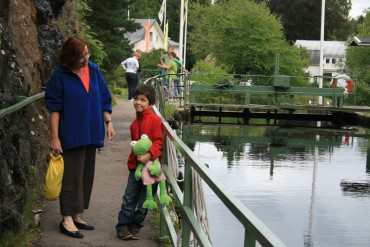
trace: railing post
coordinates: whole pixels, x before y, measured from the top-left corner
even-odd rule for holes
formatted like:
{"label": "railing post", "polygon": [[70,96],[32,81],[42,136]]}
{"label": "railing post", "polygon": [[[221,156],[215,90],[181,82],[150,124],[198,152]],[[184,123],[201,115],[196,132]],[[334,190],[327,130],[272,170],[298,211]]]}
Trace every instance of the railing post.
{"label": "railing post", "polygon": [[[187,162],[189,161],[185,160],[184,181],[184,195],[183,206],[191,209],[192,191],[192,174],[191,165]],[[191,229],[186,220],[183,222],[182,235],[182,247],[189,247],[190,243],[189,244],[190,240]]]}
{"label": "railing post", "polygon": [[[163,167],[168,165],[167,142],[167,136],[165,132],[163,132],[163,137],[162,154],[162,169]],[[166,222],[164,218],[163,212],[161,209],[160,216],[160,238],[161,238],[165,237],[168,233],[166,226]]]}
{"label": "railing post", "polygon": [[245,236],[244,247],[255,247],[256,245],[256,241],[254,237],[246,230],[245,231]]}

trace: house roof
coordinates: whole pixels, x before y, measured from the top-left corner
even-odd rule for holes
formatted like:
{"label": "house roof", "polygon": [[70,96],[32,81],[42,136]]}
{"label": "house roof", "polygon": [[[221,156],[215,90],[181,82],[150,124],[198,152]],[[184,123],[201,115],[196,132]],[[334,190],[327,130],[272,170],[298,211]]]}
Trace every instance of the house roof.
{"label": "house roof", "polygon": [[175,47],[179,47],[179,43],[174,41],[170,39],[168,41],[169,46]]}
{"label": "house roof", "polygon": [[[164,36],[163,32],[159,26],[158,21],[157,23],[156,19],[131,19],[136,22],[140,24],[142,28],[130,33],[130,32],[125,33],[124,36],[125,37],[130,41],[130,44],[134,44],[140,41],[145,39],[145,25],[149,20],[150,22],[150,28],[152,28],[154,24],[155,26],[156,24],[157,28],[162,36],[164,37]],[[174,41],[169,38],[168,40],[168,44],[173,47],[179,47],[179,43]]]}
{"label": "house roof", "polygon": [[130,33],[130,32],[125,33],[124,35],[130,42],[132,44],[139,42],[141,40],[145,39],[145,25],[149,20],[150,24],[150,27],[152,27],[156,21],[155,19],[131,19],[133,20],[141,25],[142,28]]}
{"label": "house roof", "polygon": [[370,37],[356,37],[356,35],[353,39],[353,40],[350,41],[349,46],[370,46]]}
{"label": "house roof", "polygon": [[[347,45],[345,41],[324,41],[323,46],[324,52],[324,56],[327,57],[345,57],[346,55],[346,51]],[[307,50],[316,51],[320,51],[320,41],[312,40],[297,40],[295,44],[299,46],[305,47]]]}

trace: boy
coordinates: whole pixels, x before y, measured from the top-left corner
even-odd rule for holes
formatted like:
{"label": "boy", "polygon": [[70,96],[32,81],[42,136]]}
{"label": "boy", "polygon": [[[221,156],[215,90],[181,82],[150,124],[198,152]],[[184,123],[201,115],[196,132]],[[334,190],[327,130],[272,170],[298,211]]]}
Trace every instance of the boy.
{"label": "boy", "polygon": [[[135,141],[139,140],[142,134],[146,134],[152,142],[153,144],[148,153],[137,157],[131,152],[128,159],[127,164],[130,172],[128,178],[127,184],[120,211],[118,215],[118,222],[116,226],[117,236],[122,240],[135,239],[135,240],[139,239],[138,233],[143,226],[142,224],[147,214],[147,209],[144,209],[142,206],[146,198],[146,188],[143,184],[142,180],[136,181],[134,176],[135,170],[139,162],[146,164],[150,160],[154,160],[162,155],[162,144],[163,140],[162,133],[162,119],[153,112],[152,107],[155,103],[156,95],[155,88],[151,85],[146,84],[139,86],[135,92],[133,104],[136,111],[136,118],[132,123],[130,127],[131,140]],[[157,184],[153,185],[153,194],[156,194]]]}

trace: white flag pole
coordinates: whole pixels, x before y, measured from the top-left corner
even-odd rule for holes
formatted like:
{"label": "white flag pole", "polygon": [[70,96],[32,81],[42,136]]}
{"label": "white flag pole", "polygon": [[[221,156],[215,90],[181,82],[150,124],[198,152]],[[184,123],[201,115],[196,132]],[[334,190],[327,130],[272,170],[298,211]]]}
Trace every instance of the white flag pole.
{"label": "white flag pole", "polygon": [[167,24],[166,20],[167,8],[167,4],[166,0],[164,0],[164,4],[165,2],[164,7],[164,23],[163,21],[164,25],[163,31],[165,34],[166,30],[166,22]]}
{"label": "white flag pole", "polygon": [[184,41],[184,54],[182,62],[182,63],[185,68],[186,59],[186,55],[187,39],[187,29],[188,17],[188,13],[189,9],[188,0],[186,0],[186,9],[185,24]]}
{"label": "white flag pole", "polygon": [[[320,41],[320,60],[319,83],[319,88],[322,88],[323,86],[323,72],[324,54],[324,36],[325,18],[325,0],[322,0],[321,21]],[[323,104],[323,100],[322,96],[319,96],[318,100],[319,105],[321,105]]]}
{"label": "white flag pole", "polygon": [[[180,61],[184,61],[183,52],[183,43],[184,37],[183,39],[184,29],[184,0],[181,0],[180,13],[180,25],[179,42],[179,55]],[[184,86],[183,85],[183,81],[181,76],[179,82],[180,87]],[[183,98],[183,92],[185,90],[181,90],[181,98]]]}
{"label": "white flag pole", "polygon": [[180,13],[180,22],[179,45],[179,57],[182,62],[183,60],[183,41],[184,27],[183,23],[184,17],[184,0],[181,0]]}

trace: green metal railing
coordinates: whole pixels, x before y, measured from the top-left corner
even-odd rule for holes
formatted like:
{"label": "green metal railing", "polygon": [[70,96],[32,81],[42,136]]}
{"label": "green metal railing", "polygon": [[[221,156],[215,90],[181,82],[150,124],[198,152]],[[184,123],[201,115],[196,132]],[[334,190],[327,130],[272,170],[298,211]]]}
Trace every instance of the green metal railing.
{"label": "green metal railing", "polygon": [[19,110],[35,101],[40,99],[44,97],[45,96],[45,92],[42,92],[35,95],[29,97],[21,96],[16,96],[16,101],[17,103],[6,108],[0,110],[0,118],[1,118],[9,114]]}
{"label": "green metal railing", "polygon": [[[285,244],[268,229],[241,201],[231,194],[227,188],[212,174],[204,163],[200,161],[180,138],[176,134],[165,119],[164,112],[164,102],[160,100],[154,110],[162,119],[164,127],[164,135],[169,138],[176,148],[185,159],[184,184],[183,193],[178,185],[176,179],[168,174],[168,163],[166,149],[168,143],[164,142],[163,149],[162,162],[165,173],[170,181],[169,184],[175,198],[176,204],[180,209],[182,216],[182,233],[181,246],[186,247],[190,246],[190,242],[191,232],[194,236],[199,246],[212,246],[208,237],[201,227],[192,209],[191,201],[192,197],[192,172],[197,172],[210,188],[220,199],[230,211],[241,223],[244,227],[245,231],[244,244],[245,247],[255,247],[257,242],[263,246],[285,246]],[[178,246],[177,234],[168,209],[169,208],[161,206],[161,222],[160,233],[161,237],[168,236],[173,246]],[[159,99],[162,99],[161,90],[162,86],[159,77],[154,77],[146,82],[156,86]],[[185,87],[189,79],[185,77],[181,87]]]}

